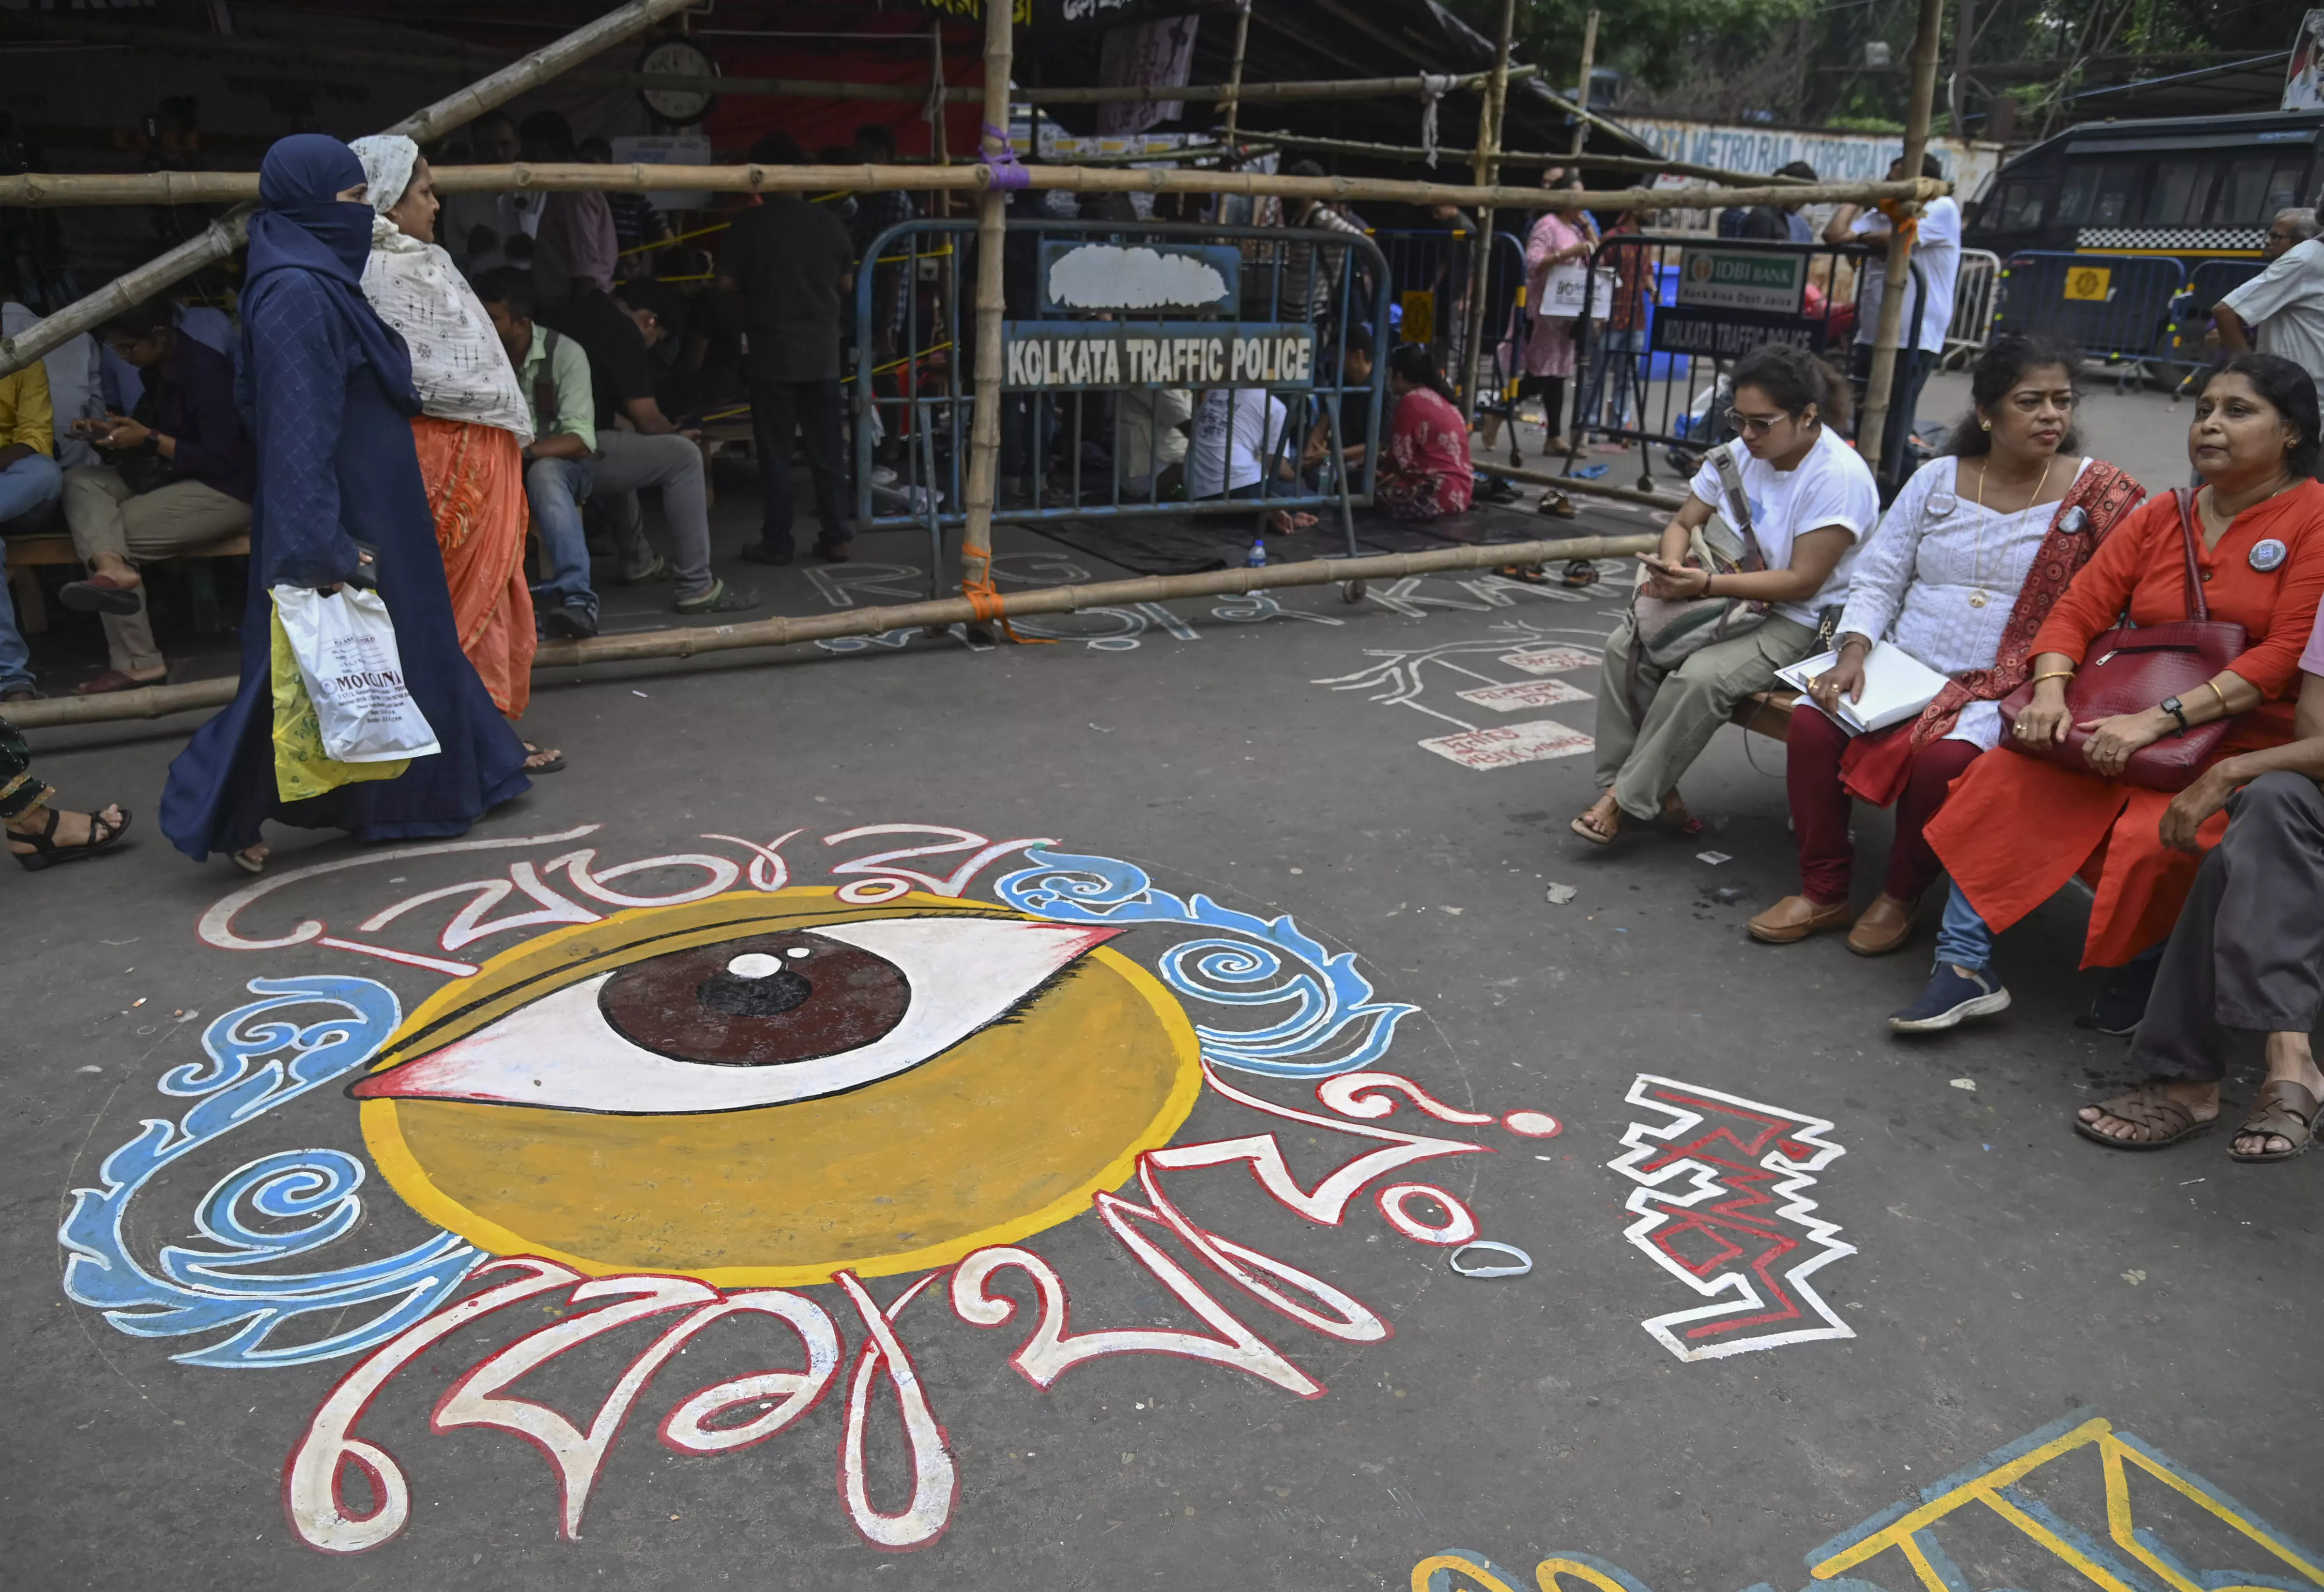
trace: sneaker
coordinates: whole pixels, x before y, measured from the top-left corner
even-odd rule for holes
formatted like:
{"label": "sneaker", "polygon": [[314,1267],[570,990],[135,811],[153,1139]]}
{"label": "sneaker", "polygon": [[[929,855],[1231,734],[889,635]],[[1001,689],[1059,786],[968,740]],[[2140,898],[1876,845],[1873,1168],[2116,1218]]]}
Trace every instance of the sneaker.
{"label": "sneaker", "polygon": [[595,612],[586,604],[578,602],[567,602],[556,607],[540,610],[538,628],[541,635],[550,640],[574,640],[594,638],[598,632],[598,620]]}
{"label": "sneaker", "polygon": [[658,583],[674,578],[674,570],[667,557],[657,555],[651,563],[637,572],[622,574],[620,583],[625,586],[636,586]]}
{"label": "sneaker", "polygon": [[706,592],[696,597],[678,601],[674,610],[682,614],[693,615],[739,612],[757,608],[761,601],[755,591],[743,592],[734,589],[720,579]]}
{"label": "sneaker", "polygon": [[1891,1014],[1887,1020],[1892,1030],[1900,1033],[1923,1033],[1950,1029],[1968,1018],[1994,1015],[2007,1008],[2012,1002],[2008,991],[1992,978],[1989,968],[1964,976],[1950,964],[1941,961],[1934,965],[1927,988],[1914,1003]]}
{"label": "sneaker", "polygon": [[2124,965],[2108,971],[2101,991],[2094,1000],[2089,1014],[2093,1027],[2110,1035],[2126,1036],[2134,1033],[2144,1017],[2158,972],[2163,947],[2159,944]]}

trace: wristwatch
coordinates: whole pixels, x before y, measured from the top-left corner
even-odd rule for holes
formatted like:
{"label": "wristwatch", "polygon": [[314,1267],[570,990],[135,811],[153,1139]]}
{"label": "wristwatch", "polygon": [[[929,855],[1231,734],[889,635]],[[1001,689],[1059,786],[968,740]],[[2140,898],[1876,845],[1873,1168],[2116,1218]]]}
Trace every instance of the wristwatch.
{"label": "wristwatch", "polygon": [[2160,704],[2160,709],[2176,720],[2178,726],[2177,735],[2183,736],[2190,727],[2185,715],[2181,699],[2175,695],[2164,699]]}

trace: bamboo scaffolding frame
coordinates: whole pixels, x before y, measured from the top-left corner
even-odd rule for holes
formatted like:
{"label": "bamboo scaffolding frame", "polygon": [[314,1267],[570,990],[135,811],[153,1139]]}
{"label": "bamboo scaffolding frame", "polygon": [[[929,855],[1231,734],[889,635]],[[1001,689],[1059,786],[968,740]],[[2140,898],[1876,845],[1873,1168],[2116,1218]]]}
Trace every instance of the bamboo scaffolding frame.
{"label": "bamboo scaffolding frame", "polygon": [[[114,316],[237,250],[246,239],[246,222],[257,197],[257,176],[250,173],[242,207],[214,222],[200,234],[11,337],[0,338],[0,375],[12,373]],[[409,116],[384,131],[423,140],[435,138],[568,69],[571,66],[683,9],[692,0],[629,0],[628,4]]]}
{"label": "bamboo scaffolding frame", "polygon": [[[1188,598],[1240,594],[1280,588],[1396,579],[1454,570],[1626,556],[1654,549],[1659,538],[1650,534],[1572,538],[1286,564],[1045,588],[973,603],[964,597],[803,616],[780,616],[731,625],[692,627],[540,644],[535,658],[535,674],[588,666],[669,658],[981,621],[985,614],[1026,617]],[[9,704],[7,719],[21,730],[157,717],[222,706],[235,695],[236,681],[223,679],[143,688],[100,696],[56,698]]]}
{"label": "bamboo scaffolding frame", "polygon": [[[360,50],[281,40],[59,21],[0,11],[0,38],[14,35],[106,44],[158,52],[221,55],[271,62],[311,72],[316,66],[346,66],[374,74],[386,70],[446,76],[499,68],[507,59],[464,50],[430,54]],[[1213,103],[1310,101],[1421,95],[1423,78],[1409,77],[1215,85],[1088,87],[1042,90],[1041,97],[1056,104],[1151,103],[1176,100]],[[582,69],[563,74],[564,80],[588,87],[705,93],[742,97],[815,98],[926,104],[930,93],[907,85],[712,75],[633,72]],[[948,103],[978,103],[984,97],[982,87],[946,87],[942,95]],[[1490,73],[1480,72],[1456,78],[1455,89],[1482,88]],[[1533,76],[1538,68],[1512,68],[1512,80]]]}
{"label": "bamboo scaffolding frame", "polygon": [[[1602,189],[1553,193],[1536,189],[1342,176],[1307,179],[1268,173],[1038,164],[1027,167],[1031,189],[1229,193],[1548,210],[1640,211],[1767,204],[1864,203],[1893,198],[1926,202],[1950,191],[1950,183],[1929,178],[1876,183],[1777,181],[1759,177],[1743,184],[1662,189]],[[438,194],[511,191],[653,191],[680,188],[738,193],[910,190],[983,192],[991,182],[982,164],[801,166],[521,163],[491,166],[430,165]],[[24,173],[0,177],[0,207],[40,207],[240,202],[256,198],[258,173],[214,171],[101,174]],[[1552,156],[1551,163],[1572,164],[1572,157]]]}

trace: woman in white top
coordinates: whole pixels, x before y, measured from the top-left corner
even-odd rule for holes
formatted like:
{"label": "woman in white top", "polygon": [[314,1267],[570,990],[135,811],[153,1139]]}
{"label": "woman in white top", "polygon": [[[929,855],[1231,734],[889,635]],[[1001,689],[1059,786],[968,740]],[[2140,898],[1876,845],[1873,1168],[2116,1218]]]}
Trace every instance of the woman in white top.
{"label": "woman in white top", "polygon": [[[423,412],[411,422],[462,649],[502,713],[515,720],[528,705],[536,630],[523,558],[528,514],[521,452],[533,439],[530,409],[487,312],[433,235],[438,208],[427,163],[409,137],[379,134],[351,144],[366,174],[365,198],[376,214],[362,285],[368,302],[407,344]],[[560,754],[526,743],[528,773],[551,772],[564,766]]]}
{"label": "woman in white top", "polygon": [[1627,616],[1606,645],[1596,718],[1597,782],[1605,794],[1571,825],[1594,844],[1610,843],[1626,817],[1688,824],[1675,785],[1741,699],[1773,685],[1775,672],[1812,654],[1825,612],[1847,602],[1854,546],[1878,519],[1877,493],[1869,469],[1837,432],[1847,418],[1849,390],[1836,372],[1803,348],[1770,344],[1738,362],[1729,422],[1741,439],[1721,449],[1737,468],[1764,567],[1714,572],[1689,557],[1692,540],[1717,513],[1732,520],[1715,453],[1694,478],[1690,500],[1664,529],[1659,554],[1641,556],[1647,572],[1641,595],[1670,603],[1736,598],[1720,635],[1705,640],[1701,629],[1676,641],[1656,614],[1642,644],[1638,612]]}
{"label": "woman in white top", "polygon": [[[2007,336],[1994,342],[1972,371],[1973,413],[1955,428],[1949,455],[1923,466],[1904,486],[1858,559],[1838,633],[1838,661],[1812,683],[1812,700],[1794,713],[1787,740],[1787,785],[1802,870],[1802,888],[1749,920],[1751,935],[1785,944],[1849,923],[1853,851],[1848,834],[1851,796],[1897,810],[1885,890],[1854,922],[1847,944],[1860,955],[1883,955],[1905,943],[1920,897],[1942,870],[1923,834],[1956,778],[2001,736],[1998,702],[2024,681],[2034,633],[2101,538],[2144,497],[2137,483],[2114,465],[2079,456],[2072,425],[2078,351],[2052,336]],[[1841,694],[1862,700],[1866,659],[1876,641],[1886,641],[1953,682],[1915,718],[1854,739],[1830,716]]]}

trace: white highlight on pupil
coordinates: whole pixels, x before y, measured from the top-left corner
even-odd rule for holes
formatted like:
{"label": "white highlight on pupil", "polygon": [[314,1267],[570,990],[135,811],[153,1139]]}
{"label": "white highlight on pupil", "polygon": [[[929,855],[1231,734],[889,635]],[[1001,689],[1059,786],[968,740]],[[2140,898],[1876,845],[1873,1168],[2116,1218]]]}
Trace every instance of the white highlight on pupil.
{"label": "white highlight on pupil", "polygon": [[729,962],[725,971],[741,977],[753,979],[763,978],[780,971],[783,964],[775,957],[762,953],[752,952],[738,955]]}
{"label": "white highlight on pupil", "polygon": [[811,949],[807,947],[791,947],[787,950],[786,954],[793,958],[806,958],[811,954]]}

